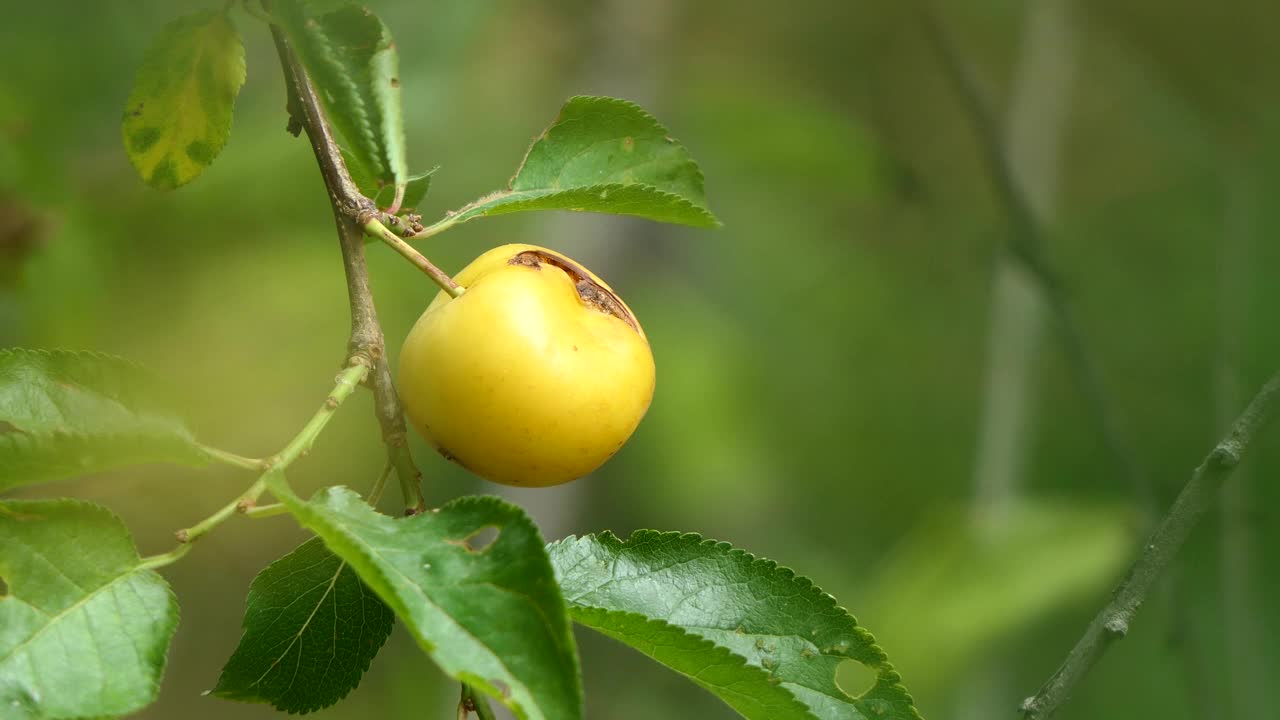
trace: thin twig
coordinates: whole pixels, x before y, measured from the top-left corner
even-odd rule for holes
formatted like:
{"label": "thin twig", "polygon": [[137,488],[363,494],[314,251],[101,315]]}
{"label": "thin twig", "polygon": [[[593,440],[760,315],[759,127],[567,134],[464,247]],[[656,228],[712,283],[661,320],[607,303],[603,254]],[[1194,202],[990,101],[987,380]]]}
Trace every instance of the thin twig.
{"label": "thin twig", "polygon": [[977,135],[997,193],[1008,215],[1012,230],[1009,236],[1008,251],[1022,263],[1037,280],[1048,305],[1057,320],[1065,352],[1076,381],[1094,418],[1103,441],[1122,474],[1131,484],[1142,508],[1151,508],[1154,498],[1148,479],[1120,430],[1102,382],[1100,373],[1073,312],[1059,275],[1048,256],[1045,232],[1024,189],[1017,180],[1004,143],[1001,138],[1001,127],[979,85],[975,73],[957,49],[952,39],[933,13],[922,9],[921,17],[926,36],[961,100]]}
{"label": "thin twig", "polygon": [[1172,507],[1143,547],[1139,557],[1114,592],[1111,599],[1093,620],[1063,663],[1038,692],[1024,701],[1022,711],[1026,720],[1048,720],[1069,697],[1077,685],[1112,643],[1126,634],[1134,617],[1152,587],[1174,558],[1196,524],[1212,505],[1216,491],[1235,469],[1259,431],[1273,418],[1280,405],[1280,372],[1277,372],[1263,387],[1233,424],[1230,432],[1208,455],[1179,494]]}
{"label": "thin twig", "polygon": [[210,446],[200,444],[200,450],[211,459],[236,467],[247,470],[260,471],[265,470],[267,466],[267,461],[263,459],[246,457]]}
{"label": "thin twig", "polygon": [[[272,33],[286,81],[291,132],[306,131],[331,201],[341,248],[348,289],[351,318],[351,332],[348,350],[349,357],[364,357],[373,368],[368,381],[374,392],[374,403],[389,461],[397,470],[409,515],[426,510],[420,486],[421,477],[406,447],[406,427],[401,406],[385,356],[384,340],[370,287],[364,252],[363,224],[378,216],[376,205],[362,194],[350,175],[332,130],[325,117],[320,100],[303,65],[282,28],[272,24]],[[269,11],[269,3],[264,1],[264,7]]]}
{"label": "thin twig", "polygon": [[272,503],[272,504],[250,507],[245,509],[243,513],[247,518],[254,519],[263,519],[288,514],[290,509],[284,503]]}
{"label": "thin twig", "polygon": [[[174,534],[181,546],[168,553],[142,559],[141,567],[154,569],[173,563],[185,556],[196,541],[238,514],[248,515],[255,507],[258,500],[267,489],[268,481],[273,474],[282,475],[291,464],[309,452],[317,438],[342,404],[369,373],[369,364],[358,359],[336,377],[334,388],[330,391],[322,405],[303,427],[280,452],[261,462],[263,474],[245,491],[209,516],[192,526],[179,530]],[[264,511],[259,516],[270,514]]]}

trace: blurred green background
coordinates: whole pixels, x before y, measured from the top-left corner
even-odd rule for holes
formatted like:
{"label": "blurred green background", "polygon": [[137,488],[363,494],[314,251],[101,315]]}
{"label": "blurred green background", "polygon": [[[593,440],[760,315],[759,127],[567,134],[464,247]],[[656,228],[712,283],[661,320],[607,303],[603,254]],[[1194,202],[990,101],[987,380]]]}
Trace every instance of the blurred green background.
{"label": "blurred green background", "polygon": [[[651,109],[700,160],[722,229],[713,233],[613,217],[533,214],[478,220],[420,247],[448,271],[500,242],[534,242],[568,252],[617,287],[646,326],[659,367],[655,403],[630,445],[593,477],[560,488],[515,492],[480,483],[415,443],[433,504],[464,493],[501,492],[529,508],[548,536],[642,527],[695,530],[783,562],[836,595],[880,640],[927,718],[1004,718],[1052,672],[1129,562],[1155,512],[1162,512],[1231,419],[1280,360],[1278,206],[1268,201],[1280,188],[1279,4],[1261,1],[1145,3],[1134,0],[985,0],[940,4],[940,18],[995,110],[1018,176],[1038,212],[1120,432],[1150,487],[1144,499],[1108,452],[1067,360],[1056,320],[1005,250],[1011,229],[965,109],[908,2],[624,1],[372,1],[399,41],[411,171],[441,166],[422,212],[429,220],[505,183],[528,145],[570,94],[627,96]],[[249,71],[225,152],[193,185],[165,194],[144,186],[125,159],[118,126],[134,71],[151,37],[168,19],[211,3],[147,0],[125,3],[9,2],[0,35],[0,344],[101,350],[134,358],[177,382],[203,440],[251,456],[275,451],[315,409],[342,359],[348,323],[343,277],[327,199],[306,142],[286,136],[282,77],[265,27],[237,10]],[[1279,437],[1269,434],[1134,623],[1066,706],[1061,718],[1262,718],[1280,701],[1278,502]],[[184,609],[160,700],[139,718],[269,718],[273,710],[202,697],[238,640],[244,593],[256,572],[304,538],[288,518],[227,524],[166,573]],[[173,531],[207,514],[247,484],[240,471],[145,468],[26,491],[91,497],[123,515],[145,554],[167,550]],[[733,718],[731,711],[687,681],[609,641],[581,631],[589,718]],[[320,718],[451,718],[457,691],[397,629],[356,692]],[[343,411],[293,476],[300,487],[371,483],[383,459],[367,393]],[[435,291],[418,272],[382,247],[370,247],[370,268],[391,354]],[[852,669],[840,679],[854,693],[870,679]]]}

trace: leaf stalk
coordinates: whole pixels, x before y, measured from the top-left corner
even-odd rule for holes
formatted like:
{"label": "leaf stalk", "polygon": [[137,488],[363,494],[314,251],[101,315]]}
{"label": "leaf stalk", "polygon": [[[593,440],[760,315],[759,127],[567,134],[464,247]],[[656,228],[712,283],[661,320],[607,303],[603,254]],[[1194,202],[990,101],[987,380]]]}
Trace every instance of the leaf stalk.
{"label": "leaf stalk", "polygon": [[[251,515],[257,509],[256,518],[276,514],[272,506],[254,508],[256,502],[266,490],[269,477],[277,475],[282,479],[287,468],[311,449],[316,439],[341,405],[370,372],[370,366],[363,362],[355,362],[338,375],[335,386],[317,411],[285,448],[268,460],[262,461],[264,472],[247,490],[206,518],[192,526],[176,531],[176,540],[187,547],[237,514]],[[182,558],[189,551],[180,547],[168,553],[143,560],[146,567],[161,567]]]}

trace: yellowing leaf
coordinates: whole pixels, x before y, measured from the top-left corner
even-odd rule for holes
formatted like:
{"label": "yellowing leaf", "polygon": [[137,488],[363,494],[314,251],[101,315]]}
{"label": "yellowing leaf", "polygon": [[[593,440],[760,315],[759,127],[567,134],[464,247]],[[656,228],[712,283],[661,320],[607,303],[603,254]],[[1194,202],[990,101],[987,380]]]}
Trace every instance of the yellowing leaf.
{"label": "yellowing leaf", "polygon": [[124,144],[132,164],[147,183],[159,189],[176,188],[192,180],[206,168],[221,151],[229,135],[235,99],[245,79],[244,51],[238,35],[227,14],[217,11],[206,11],[179,18],[166,26],[146,53],[125,109],[122,127]]}

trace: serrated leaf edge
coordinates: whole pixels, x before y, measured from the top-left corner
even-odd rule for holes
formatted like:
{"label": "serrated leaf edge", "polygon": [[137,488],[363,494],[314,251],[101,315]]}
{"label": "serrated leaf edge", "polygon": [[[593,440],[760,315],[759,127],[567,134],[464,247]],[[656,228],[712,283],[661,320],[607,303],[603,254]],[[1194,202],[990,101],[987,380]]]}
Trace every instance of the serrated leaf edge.
{"label": "serrated leaf edge", "polygon": [[[694,641],[715,654],[732,660],[745,670],[759,677],[760,681],[785,693],[793,705],[794,709],[813,717],[807,707],[786,688],[770,682],[771,675],[761,666],[751,663],[749,659],[723,646],[689,631],[682,627],[658,618],[651,618],[640,613],[602,608],[595,606],[570,604],[570,613],[578,623],[595,630],[593,626],[576,618],[578,613],[589,613],[612,617],[621,617],[635,619],[645,624],[669,628]],[[701,685],[702,681],[680,669],[669,666],[654,660]],[[597,630],[603,634],[607,633]],[[714,686],[720,688],[724,686]]]}
{"label": "serrated leaf edge", "polygon": [[[84,508],[106,517],[121,531],[133,550],[134,564],[113,579],[93,589],[83,598],[48,618],[49,622],[33,635],[10,650],[8,654],[0,658],[1,663],[20,649],[27,646],[60,618],[84,604],[104,590],[135,574],[152,576],[159,581],[171,603],[173,618],[167,633],[166,651],[161,654],[154,680],[150,684],[152,691],[151,699],[136,710],[149,705],[158,697],[167,666],[168,651],[181,618],[181,610],[177,596],[169,582],[155,570],[141,566],[144,559],[138,551],[136,541],[121,517],[107,507],[97,503],[77,498],[60,497],[44,499],[22,499],[0,500],[0,508],[12,517],[13,511],[3,506],[34,504],[63,503]],[[27,602],[11,594],[2,597],[9,601]]]}
{"label": "serrated leaf edge", "polygon": [[[699,217],[700,223],[679,223],[697,227],[721,228],[723,223],[706,208],[679,194],[667,192],[648,183],[614,183],[577,186],[559,189],[513,191],[509,189],[492,192],[455,211],[456,223],[461,224],[476,218],[504,214],[506,212],[487,212],[486,204],[496,210],[510,204],[579,192],[606,192],[624,189],[638,189],[654,194],[664,201],[671,203],[681,210],[690,210]],[[641,215],[637,213],[610,213],[606,211],[591,211],[603,214],[620,214],[653,219],[650,215]],[[508,198],[514,199],[494,205],[495,201],[504,200]],[[575,211],[567,208],[547,208],[569,211]]]}
{"label": "serrated leaf edge", "polygon": [[[360,83],[347,74],[342,63],[333,60],[340,52],[324,29],[325,20],[351,7],[355,7],[374,17],[380,25],[379,43],[366,66],[371,64],[380,53],[396,50],[394,39],[385,23],[365,7],[352,3],[319,16],[309,16],[304,18],[299,31],[306,34],[316,47],[323,47],[323,51],[314,60],[325,64],[337,81],[343,85],[348,98],[363,99]],[[365,102],[352,103],[346,111],[356,116],[362,137],[345,138],[349,144],[362,145],[371,141],[372,149],[371,158],[378,163],[379,168],[366,168],[376,182],[384,182],[383,174],[389,174],[393,179],[389,184],[394,185],[397,172],[390,150],[390,144],[383,141],[383,133],[394,132],[395,118],[389,117],[376,107],[370,108]],[[370,94],[377,100],[381,99],[379,91],[370,84]],[[403,127],[401,123],[398,141],[400,145],[404,146]],[[321,89],[321,99],[327,101]]]}
{"label": "serrated leaf edge", "polygon": [[[496,496],[469,495],[456,498],[448,502],[438,510],[442,511],[453,506],[478,505],[492,505],[496,502],[501,504],[507,508],[512,508],[517,511],[516,516],[522,518],[537,531],[538,540],[543,540],[535,524],[524,509]],[[344,541],[366,560],[383,583],[390,585],[389,577],[378,564],[373,562],[373,555],[364,549],[365,545],[354,538],[345,530],[337,526],[329,525],[343,537]],[[295,494],[279,480],[273,483],[269,481],[269,490],[287,504],[293,502],[303,505],[309,504],[313,500],[304,500]],[[496,698],[503,697],[502,693],[494,687],[489,679],[476,676],[466,673],[461,673],[454,678],[484,688]],[[421,645],[430,655],[435,653],[436,645],[412,633],[416,642]],[[359,493],[348,487],[338,485],[322,489],[317,495],[329,491],[340,490],[349,492],[359,497]],[[576,644],[572,642],[572,628],[567,626],[566,631],[570,637],[569,648],[574,657],[577,658]],[[581,679],[579,674],[574,673],[575,683],[579,700],[582,696]],[[398,617],[392,602],[386,598],[381,598]],[[505,669],[507,665],[501,658],[494,654],[495,661]],[[545,715],[540,707],[534,708],[540,715]],[[303,522],[295,515],[302,525],[310,529],[308,525]],[[328,546],[328,540],[322,536],[322,540]],[[440,607],[433,601],[426,599],[438,608]],[[552,575],[554,578],[554,567],[549,567],[552,571]],[[508,675],[514,677],[514,674],[507,670]],[[444,614],[456,623],[448,613]],[[526,692],[532,697],[532,693],[526,688]],[[522,708],[521,712],[528,712]],[[377,590],[372,588],[377,595]],[[492,653],[486,646],[486,650]],[[383,516],[395,520],[388,516]],[[441,672],[445,672],[442,667]]]}
{"label": "serrated leaf edge", "polygon": [[[580,536],[570,535],[550,545],[554,546],[563,543],[577,543],[594,538],[598,541],[607,542],[611,541],[623,546],[639,541],[666,540],[674,539],[685,543],[727,550],[730,556],[745,557],[751,565],[782,574],[802,592],[815,594],[831,609],[839,611],[852,625],[853,633],[867,642],[867,649],[877,657],[876,665],[866,665],[877,673],[878,681],[872,688],[857,697],[846,695],[850,701],[863,699],[879,687],[903,701],[918,720],[923,720],[910,693],[901,683],[901,676],[889,661],[886,653],[876,642],[869,630],[859,624],[855,616],[829,593],[825,592],[811,579],[770,559],[759,557],[747,550],[735,547],[731,543],[707,538],[698,533],[690,532],[638,529],[624,540],[608,530]],[[842,652],[829,653],[865,664],[858,659]],[[572,613],[574,601],[566,597]]]}
{"label": "serrated leaf edge", "polygon": [[[241,702],[250,702],[268,704],[275,709],[291,715],[295,714],[302,715],[330,707],[343,699],[353,691],[355,687],[348,690],[347,694],[328,704],[314,703],[296,708],[284,708],[275,702],[271,701],[260,696],[241,695],[217,690],[222,678],[220,673],[219,680],[208,693],[214,696]],[[270,563],[256,574],[245,599],[245,613],[242,618],[241,627],[242,631],[240,643],[248,633],[248,611],[255,593],[253,586],[257,579],[282,563],[303,545],[301,545]],[[381,640],[359,670],[361,676],[367,673],[376,654],[383,647],[390,636],[389,631]],[[338,569],[335,573],[335,578],[350,566],[348,562],[338,557],[340,564]],[[356,577],[366,591],[377,597],[376,593],[364,583],[357,572]],[[323,544],[323,538],[313,534],[313,538],[319,539]],[[392,610],[392,621],[394,625],[395,614]],[[381,598],[377,598],[379,602],[383,602]],[[354,567],[350,571],[355,573]]]}
{"label": "serrated leaf edge", "polygon": [[[484,206],[497,200],[521,194],[527,194],[531,200],[571,192],[591,192],[606,191],[624,188],[638,188],[655,194],[665,201],[672,202],[681,209],[690,210],[699,217],[700,223],[683,223],[695,227],[719,228],[724,225],[705,204],[700,204],[683,195],[665,191],[646,183],[615,183],[575,186],[570,188],[548,189],[544,192],[535,190],[516,191],[512,189],[534,149],[547,138],[549,132],[563,122],[565,109],[574,102],[582,102],[600,105],[621,106],[636,113],[641,119],[651,124],[654,131],[662,134],[688,154],[688,149],[676,139],[671,137],[668,129],[654,116],[638,104],[628,100],[606,96],[576,95],[570,97],[561,107],[554,121],[544,128],[526,150],[515,172],[508,181],[506,189],[492,192],[450,213],[456,224],[466,223],[473,219],[503,213],[489,213],[484,211]],[[684,163],[693,171],[696,188],[705,196],[705,177],[700,166],[690,155]],[[631,213],[604,213],[609,214],[624,214],[653,219],[648,216]]]}
{"label": "serrated leaf edge", "polygon": [[[114,365],[117,369],[136,374],[135,380],[163,385],[167,383],[165,379],[146,366],[129,358],[94,350],[82,350],[9,347],[0,349],[0,362],[9,357],[39,357],[55,359],[82,359]],[[42,440],[70,439],[91,442],[110,442],[114,438],[137,438],[137,433],[114,433],[107,431],[93,434],[67,431],[47,432],[18,428],[21,432],[0,434],[0,444],[32,443]],[[178,412],[167,412],[166,415],[180,424],[181,432],[169,434],[187,441],[196,449],[200,445],[194,433],[186,424],[186,419]],[[198,454],[204,458],[204,463],[181,463],[191,467],[206,467],[211,461],[205,454],[192,452],[192,460]],[[108,471],[136,465],[135,463],[124,462],[105,466],[100,470]],[[6,485],[0,484],[0,492],[40,482]],[[7,416],[0,413],[0,420]]]}
{"label": "serrated leaf edge", "polygon": [[[515,173],[509,180],[507,186],[508,191],[512,188],[516,179],[523,170],[531,153],[538,144],[547,138],[549,132],[563,122],[565,109],[576,102],[598,105],[620,106],[634,112],[643,120],[651,124],[654,131],[660,133],[687,153],[688,149],[677,139],[671,136],[670,130],[653,115],[637,103],[626,99],[607,96],[575,95],[568,98],[562,105],[555,118],[535,139],[528,148]],[[705,194],[705,177],[700,167],[690,154],[687,163],[694,172],[698,189]]]}

